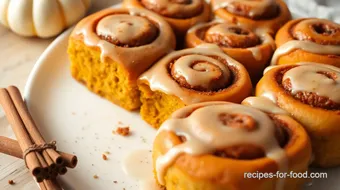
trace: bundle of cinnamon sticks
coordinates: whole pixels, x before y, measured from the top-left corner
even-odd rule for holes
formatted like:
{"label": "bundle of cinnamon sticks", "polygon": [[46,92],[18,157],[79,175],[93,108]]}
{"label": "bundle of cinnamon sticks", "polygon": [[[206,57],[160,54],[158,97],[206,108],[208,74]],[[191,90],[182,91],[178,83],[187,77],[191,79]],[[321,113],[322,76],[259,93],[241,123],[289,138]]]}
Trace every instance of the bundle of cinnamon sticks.
{"label": "bundle of cinnamon sticks", "polygon": [[0,137],[0,152],[24,159],[27,167],[40,185],[40,189],[62,189],[57,183],[55,178],[59,175],[63,175],[67,172],[67,168],[74,168],[77,164],[77,157],[74,155],[57,151],[55,146],[55,142],[46,143],[45,139],[43,138],[30,114],[18,88],[11,86],[6,89],[0,89],[0,103],[15,134],[17,141],[4,137]]}

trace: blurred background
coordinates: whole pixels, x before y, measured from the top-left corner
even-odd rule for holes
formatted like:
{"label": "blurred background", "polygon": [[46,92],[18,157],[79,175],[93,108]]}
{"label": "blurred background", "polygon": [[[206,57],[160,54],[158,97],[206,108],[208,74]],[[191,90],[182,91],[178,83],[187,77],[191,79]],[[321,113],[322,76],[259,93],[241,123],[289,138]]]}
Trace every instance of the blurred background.
{"label": "blurred background", "polygon": [[335,21],[335,22],[340,23],[340,1],[338,0],[285,0],[287,3],[291,11],[295,17],[315,17],[324,18]]}

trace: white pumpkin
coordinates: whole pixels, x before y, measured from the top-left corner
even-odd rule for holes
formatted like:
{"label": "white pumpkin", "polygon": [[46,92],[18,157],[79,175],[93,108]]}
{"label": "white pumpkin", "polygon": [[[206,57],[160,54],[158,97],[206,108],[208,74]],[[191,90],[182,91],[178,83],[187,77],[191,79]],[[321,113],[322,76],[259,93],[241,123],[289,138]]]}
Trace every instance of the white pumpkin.
{"label": "white pumpkin", "polygon": [[37,36],[42,38],[46,38],[54,36],[58,34],[66,28],[73,24],[82,18],[85,14],[91,4],[91,0],[0,0],[0,23],[7,27],[16,33],[20,35],[27,36]]}

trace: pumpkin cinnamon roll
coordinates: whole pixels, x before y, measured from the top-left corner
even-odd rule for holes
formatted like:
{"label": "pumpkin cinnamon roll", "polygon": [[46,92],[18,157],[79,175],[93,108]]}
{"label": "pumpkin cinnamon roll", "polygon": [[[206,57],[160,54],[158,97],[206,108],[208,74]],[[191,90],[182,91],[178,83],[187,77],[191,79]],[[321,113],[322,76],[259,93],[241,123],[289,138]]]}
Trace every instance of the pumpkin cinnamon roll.
{"label": "pumpkin cinnamon roll", "polygon": [[264,28],[273,35],[278,31],[281,26],[291,19],[291,15],[289,10],[287,6],[283,0],[258,0],[254,1],[244,0],[212,0],[212,7],[216,16],[230,22],[237,23],[242,25],[246,25],[247,27]]}
{"label": "pumpkin cinnamon roll", "polygon": [[[248,103],[260,109],[274,110],[283,114],[285,112],[293,117],[304,126],[311,138],[315,158],[313,163],[315,166],[328,167],[340,165],[340,130],[339,126],[340,120],[340,69],[336,67],[328,65],[312,63],[301,63],[294,65],[289,65],[275,66],[268,69],[256,87],[256,96],[260,98],[248,99]],[[280,108],[270,108],[273,104],[277,105]]]}
{"label": "pumpkin cinnamon roll", "polygon": [[340,67],[340,25],[328,20],[312,18],[301,19],[293,20],[289,22],[283,27],[279,30],[276,36],[276,41],[277,49],[273,56],[271,64],[274,65],[289,64],[293,64],[299,62],[314,62],[332,65]]}
{"label": "pumpkin cinnamon roll", "polygon": [[273,39],[270,34],[262,30],[252,30],[229,22],[223,21],[214,21],[207,23],[199,24],[191,28],[188,32],[186,36],[186,47],[195,47],[204,43],[212,43],[217,45],[227,54],[245,66],[254,82],[261,78],[263,71],[265,67],[269,62],[272,55],[275,49],[275,43]]}
{"label": "pumpkin cinnamon roll", "polygon": [[132,7],[145,8],[154,12],[162,16],[172,27],[175,33],[179,38],[183,38],[189,28],[200,22],[205,22],[210,20],[211,16],[210,6],[203,0],[124,0],[122,4],[126,7]]}
{"label": "pumpkin cinnamon roll", "polygon": [[69,38],[69,43],[68,52],[71,62],[71,68],[72,76],[78,81],[82,83],[95,93],[128,110],[138,109],[140,105],[139,92],[136,81],[140,74],[146,70],[160,58],[175,48],[175,37],[170,26],[159,16],[147,10],[135,9],[130,9],[107,9],[94,14],[86,18],[79,22]]}
{"label": "pumpkin cinnamon roll", "polygon": [[[267,114],[259,110],[247,106],[225,102],[206,102],[190,105],[177,111],[166,121],[162,125],[158,131],[153,146],[153,162],[155,177],[158,183],[168,190],[174,190],[178,189],[193,190],[268,190],[282,189],[287,190],[296,190],[301,188],[305,181],[301,179],[287,177],[280,178],[280,173],[301,172],[306,172],[311,158],[311,147],[309,137],[301,125],[290,117],[285,115]],[[257,174],[268,175],[262,179],[256,178]]]}
{"label": "pumpkin cinnamon roll", "polygon": [[217,46],[208,44],[189,49],[185,49],[180,51],[176,51],[169,54],[156,63],[153,67],[141,75],[138,81],[138,85],[141,92],[141,99],[142,105],[140,111],[142,118],[154,127],[158,128],[162,122],[168,118],[174,111],[180,108],[194,103],[210,101],[228,101],[240,103],[243,99],[251,94],[252,87],[249,75],[244,66],[239,63],[228,56]]}

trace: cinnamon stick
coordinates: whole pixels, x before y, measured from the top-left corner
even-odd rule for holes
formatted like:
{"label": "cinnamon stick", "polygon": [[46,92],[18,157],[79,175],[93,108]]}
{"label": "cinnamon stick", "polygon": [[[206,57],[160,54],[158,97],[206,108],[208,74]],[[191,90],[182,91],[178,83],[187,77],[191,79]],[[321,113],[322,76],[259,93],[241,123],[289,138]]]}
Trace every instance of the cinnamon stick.
{"label": "cinnamon stick", "polygon": [[64,160],[65,162],[65,166],[66,166],[70,168],[75,168],[78,162],[78,160],[76,156],[68,153],[62,152],[58,152]]}
{"label": "cinnamon stick", "polygon": [[[30,136],[28,135],[24,125],[21,119],[9,94],[6,89],[0,89],[0,102],[7,117],[8,121],[12,127],[14,133],[19,141],[18,140],[22,153],[34,144],[31,140]],[[26,160],[27,166],[30,171],[32,175],[36,177],[42,173],[42,169],[38,159],[35,154],[34,152],[31,152],[26,155]]]}
{"label": "cinnamon stick", "polygon": [[42,176],[38,176],[35,178],[38,183],[43,182],[44,178]]}
{"label": "cinnamon stick", "polygon": [[55,179],[58,175],[58,171],[57,173],[56,169],[52,171],[51,170],[50,177],[51,175],[51,179]]}
{"label": "cinnamon stick", "polygon": [[40,163],[43,168],[43,171],[41,177],[42,175],[43,179],[49,179],[50,177],[48,174],[48,166],[43,157],[40,153],[36,152],[35,153]]}
{"label": "cinnamon stick", "polygon": [[[13,101],[14,104],[27,130],[34,142],[34,143],[38,145],[45,144],[46,142],[38,130],[34,121],[28,110],[27,106],[24,102],[20,92],[18,88],[14,86],[11,86],[7,88],[10,96]],[[51,149],[46,149],[47,152],[54,162],[58,165],[63,165],[64,162],[61,156],[55,150],[50,148]]]}
{"label": "cinnamon stick", "polygon": [[17,141],[9,138],[0,136],[0,152],[5,154],[9,155],[19,158],[23,159],[22,158],[22,152],[20,147]]}
{"label": "cinnamon stick", "polygon": [[56,180],[44,180],[43,182],[45,187],[46,187],[47,190],[60,190],[62,189],[59,185]]}
{"label": "cinnamon stick", "polygon": [[48,172],[51,176],[53,172],[54,170],[55,172],[56,166],[56,165],[52,160],[48,154],[47,151],[43,151],[42,154],[48,166]]}
{"label": "cinnamon stick", "polygon": [[58,173],[61,175],[63,175],[67,173],[67,168],[64,166],[59,166],[58,169]]}
{"label": "cinnamon stick", "polygon": [[[2,136],[0,136],[0,152],[5,154],[13,156],[22,159],[22,152],[18,143],[16,140]],[[78,158],[74,155],[59,151],[58,152],[65,161],[66,166],[70,168],[74,168],[77,164]],[[46,158],[44,154],[47,154],[43,152],[43,156],[47,164],[49,165],[49,161]],[[53,169],[57,166],[55,164]]]}
{"label": "cinnamon stick", "polygon": [[39,186],[40,190],[47,190],[47,189],[43,181],[41,182],[39,182]]}
{"label": "cinnamon stick", "polygon": [[62,190],[61,186],[60,186],[56,180],[45,180],[39,183],[40,190]]}

